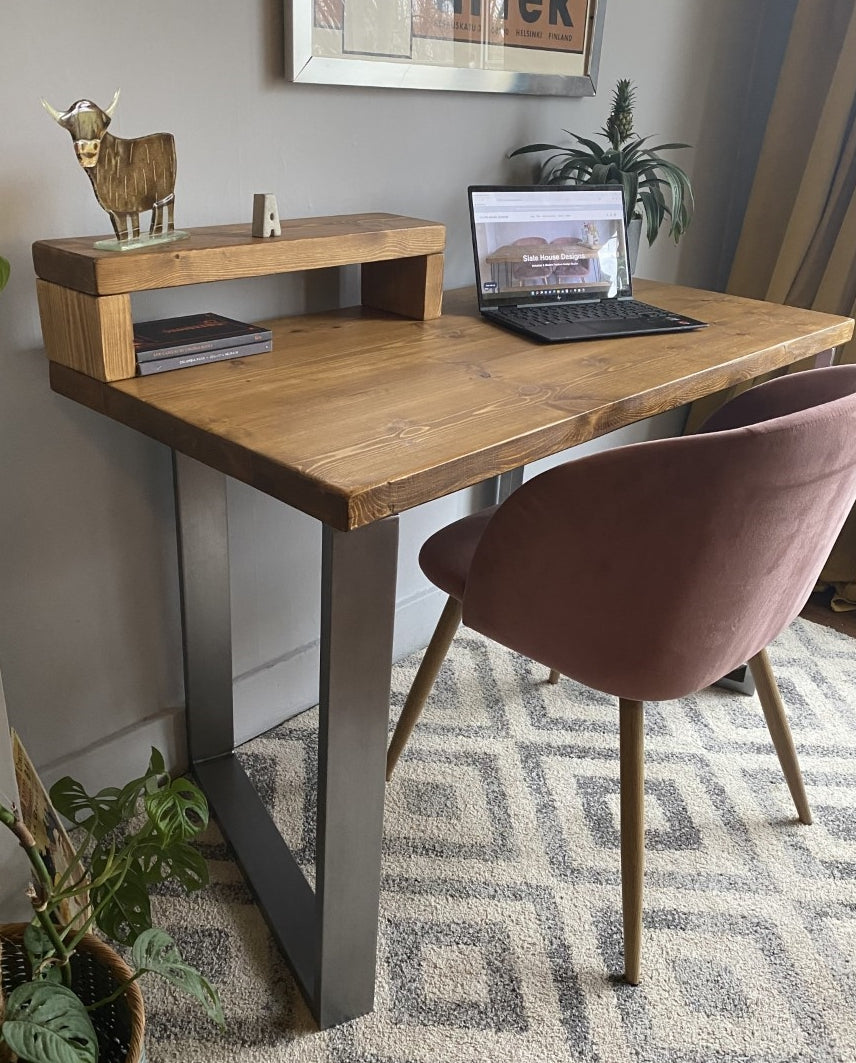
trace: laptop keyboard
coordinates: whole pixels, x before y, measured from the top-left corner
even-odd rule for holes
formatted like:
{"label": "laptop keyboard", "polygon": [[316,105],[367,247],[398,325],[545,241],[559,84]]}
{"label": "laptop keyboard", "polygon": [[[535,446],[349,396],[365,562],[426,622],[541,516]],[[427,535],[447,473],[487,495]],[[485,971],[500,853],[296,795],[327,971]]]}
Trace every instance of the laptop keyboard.
{"label": "laptop keyboard", "polygon": [[652,319],[657,320],[675,320],[678,316],[671,312],[634,300],[617,299],[588,303],[565,303],[547,306],[529,307],[508,307],[500,309],[498,313],[520,323],[535,325],[546,325],[580,321],[599,321]]}

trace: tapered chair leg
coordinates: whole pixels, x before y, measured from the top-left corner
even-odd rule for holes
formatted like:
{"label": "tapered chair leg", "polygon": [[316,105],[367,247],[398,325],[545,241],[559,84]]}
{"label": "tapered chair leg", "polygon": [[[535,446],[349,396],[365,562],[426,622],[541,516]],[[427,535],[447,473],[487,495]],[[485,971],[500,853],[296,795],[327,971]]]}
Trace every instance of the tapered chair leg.
{"label": "tapered chair leg", "polygon": [[624,932],[625,978],[632,985],[638,984],[640,977],[644,861],[644,707],[642,702],[620,698],[620,809],[622,900]]}
{"label": "tapered chair leg", "polygon": [[811,825],[812,816],[795,747],[782,700],[765,648],[748,661],[755,683],[759,699],[778,758],[801,822]]}
{"label": "tapered chair leg", "polygon": [[551,669],[548,678],[548,682],[553,685],[557,684],[560,678],[561,673],[555,669]]}
{"label": "tapered chair leg", "polygon": [[449,596],[425,653],[407,697],[389,746],[386,767],[386,781],[390,780],[397,762],[422,711],[453,638],[461,621],[462,603],[456,599]]}

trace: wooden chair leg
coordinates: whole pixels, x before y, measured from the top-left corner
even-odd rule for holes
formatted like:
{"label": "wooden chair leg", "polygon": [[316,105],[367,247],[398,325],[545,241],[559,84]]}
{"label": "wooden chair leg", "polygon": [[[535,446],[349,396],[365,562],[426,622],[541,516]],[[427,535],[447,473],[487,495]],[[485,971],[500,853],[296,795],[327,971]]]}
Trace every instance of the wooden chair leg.
{"label": "wooden chair leg", "polygon": [[806,824],[812,824],[812,816],[795,747],[782,700],[770,663],[766,649],[763,649],[748,662],[754,679],[759,699],[776,752],[800,820]]}
{"label": "wooden chair leg", "polygon": [[555,669],[551,669],[548,679],[548,682],[553,685],[557,684],[560,678],[561,673]]}
{"label": "wooden chair leg", "polygon": [[462,603],[454,598],[449,596],[425,653],[407,697],[389,746],[386,765],[386,781],[390,780],[396,764],[423,709],[461,620]]}
{"label": "wooden chair leg", "polygon": [[624,932],[625,978],[632,985],[638,984],[640,976],[644,863],[644,709],[643,702],[620,698],[620,808],[622,899]]}

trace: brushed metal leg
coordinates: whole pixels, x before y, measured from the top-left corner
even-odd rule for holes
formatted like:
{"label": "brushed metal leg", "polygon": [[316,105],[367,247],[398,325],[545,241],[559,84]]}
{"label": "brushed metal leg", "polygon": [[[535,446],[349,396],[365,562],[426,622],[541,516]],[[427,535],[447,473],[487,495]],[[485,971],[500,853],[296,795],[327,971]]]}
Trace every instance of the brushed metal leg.
{"label": "brushed metal leg", "polygon": [[814,359],[814,368],[827,367],[836,364],[838,357],[838,347],[833,347],[816,355]]}
{"label": "brushed metal leg", "polygon": [[180,453],[173,452],[176,521],[178,542],[184,653],[185,690],[189,757],[192,763],[233,752],[234,744],[231,627],[226,482],[225,475]]}
{"label": "brushed metal leg", "polygon": [[513,491],[517,489],[522,484],[524,475],[524,465],[504,473],[495,478],[496,490],[495,502],[500,503],[505,501]]}
{"label": "brushed metal leg", "polygon": [[393,517],[346,534],[325,526],[323,533],[317,867],[316,892],[319,960],[315,999],[316,1017],[323,1028],[371,1011],[374,1003],[387,740],[398,543],[398,517]]}
{"label": "brushed metal leg", "polygon": [[173,459],[183,634],[188,751],[192,768],[225,839],[232,845],[237,860],[278,945],[290,965],[305,996],[311,1000],[315,982],[315,896],[234,753],[234,738],[228,524],[225,475],[175,451]]}
{"label": "brushed metal leg", "polygon": [[715,682],[713,686],[731,690],[747,695],[755,694],[755,683],[753,675],[748,663],[739,666],[727,675]]}
{"label": "brushed metal leg", "polygon": [[232,845],[248,884],[321,1029],[372,1011],[374,1001],[386,752],[398,544],[398,519],[393,517],[348,534],[323,527],[316,890],[312,890],[234,753],[234,737],[226,477],[204,465],[176,452],[174,464],[181,589],[189,756],[225,839]]}

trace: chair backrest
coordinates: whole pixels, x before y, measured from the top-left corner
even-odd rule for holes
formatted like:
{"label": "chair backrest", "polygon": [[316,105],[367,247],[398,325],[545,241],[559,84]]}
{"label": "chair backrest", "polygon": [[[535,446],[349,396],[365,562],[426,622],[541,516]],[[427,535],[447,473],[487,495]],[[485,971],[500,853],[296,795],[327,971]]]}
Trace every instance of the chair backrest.
{"label": "chair backrest", "polygon": [[596,689],[637,700],[676,698],[708,685],[759,652],[793,620],[807,599],[856,496],[856,366],[838,366],[779,378],[753,388],[722,408],[699,434],[619,447],[558,466],[523,484],[495,513],[484,532],[470,567],[463,602],[463,623]]}

